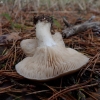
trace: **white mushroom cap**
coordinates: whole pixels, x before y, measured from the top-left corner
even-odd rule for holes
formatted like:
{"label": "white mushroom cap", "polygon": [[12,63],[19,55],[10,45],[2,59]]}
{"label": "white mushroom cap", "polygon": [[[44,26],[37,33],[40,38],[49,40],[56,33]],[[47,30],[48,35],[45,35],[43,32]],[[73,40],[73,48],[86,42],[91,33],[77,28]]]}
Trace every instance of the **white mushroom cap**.
{"label": "white mushroom cap", "polygon": [[25,39],[27,40],[22,40],[20,44],[21,48],[25,54],[27,56],[31,56],[29,57],[33,56],[34,53],[37,47],[37,39]]}
{"label": "white mushroom cap", "polygon": [[71,73],[79,69],[85,64],[88,62],[89,58],[88,58],[84,55],[80,53],[75,50],[70,48],[66,48],[57,46],[52,46],[54,47],[39,47],[37,48],[35,53],[33,57],[28,57],[23,60],[16,65],[16,71],[21,75],[29,79],[38,80],[47,80],[51,79],[64,75],[68,73]]}

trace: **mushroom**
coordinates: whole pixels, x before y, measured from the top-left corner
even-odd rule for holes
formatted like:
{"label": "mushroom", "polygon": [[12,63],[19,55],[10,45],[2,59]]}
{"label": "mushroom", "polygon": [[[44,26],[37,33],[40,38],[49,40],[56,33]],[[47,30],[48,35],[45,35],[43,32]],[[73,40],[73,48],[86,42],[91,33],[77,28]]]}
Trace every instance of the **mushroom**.
{"label": "mushroom", "polygon": [[15,66],[15,68],[17,72],[18,73],[26,78],[34,80],[43,81],[52,79],[65,75],[72,73],[78,70],[84,66],[87,62],[88,64],[89,59],[88,57],[81,53],[71,48],[66,48],[63,41],[61,34],[58,32],[57,32],[53,35],[52,36],[50,30],[52,23],[52,18],[47,16],[39,16],[35,18],[36,30],[36,39],[27,39],[22,41],[21,43],[21,47],[22,49],[28,57],[25,58]]}

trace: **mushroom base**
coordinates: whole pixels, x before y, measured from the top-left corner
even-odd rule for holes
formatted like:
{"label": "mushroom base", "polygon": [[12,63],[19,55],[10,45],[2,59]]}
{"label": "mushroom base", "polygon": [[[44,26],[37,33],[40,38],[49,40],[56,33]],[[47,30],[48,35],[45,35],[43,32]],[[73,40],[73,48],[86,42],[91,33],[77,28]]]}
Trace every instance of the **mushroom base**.
{"label": "mushroom base", "polygon": [[35,80],[39,81],[48,80],[58,77],[62,76],[66,74],[69,74],[76,71],[85,65],[89,60],[89,58],[73,49],[69,48],[66,48],[62,46],[62,47],[58,45],[50,47],[49,46],[39,47],[37,47],[35,52],[33,56],[31,57],[27,57],[20,62],[15,66],[16,70],[18,73],[26,78]]}

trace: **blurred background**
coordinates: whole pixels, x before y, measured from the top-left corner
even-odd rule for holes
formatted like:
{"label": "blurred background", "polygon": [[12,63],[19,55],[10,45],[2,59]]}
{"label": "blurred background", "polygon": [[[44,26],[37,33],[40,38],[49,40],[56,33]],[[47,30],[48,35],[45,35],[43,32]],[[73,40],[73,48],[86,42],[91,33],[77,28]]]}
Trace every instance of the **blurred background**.
{"label": "blurred background", "polygon": [[[72,23],[74,20],[72,20],[78,18],[82,16],[83,18],[83,16],[87,18],[91,17],[92,15],[96,15],[97,17],[95,18],[99,19],[98,16],[99,18],[100,10],[99,12],[100,6],[100,0],[0,0],[0,12],[1,15],[0,20],[2,25],[5,22],[3,21],[2,23],[2,16],[4,20],[5,17],[7,21],[8,20],[12,20],[12,22],[17,23],[21,23],[21,26],[20,25],[16,24],[17,25],[12,24],[12,26],[14,26],[15,28],[15,26],[20,28],[20,27],[26,23],[27,19],[29,24],[29,20],[33,21],[32,20],[33,16],[37,14],[37,15],[40,14],[46,14],[52,16],[54,16],[56,19],[57,17],[60,22],[62,20],[58,18],[61,18],[63,16],[67,16],[69,19],[70,22],[70,18]],[[58,22],[56,21],[55,21],[58,26],[60,26]]]}
{"label": "blurred background", "polygon": [[59,11],[64,10],[68,10],[66,8],[70,6],[70,7],[74,9],[75,5],[76,6],[80,8],[80,10],[85,10],[90,8],[91,6],[91,9],[96,8],[100,8],[100,0],[0,0],[0,4],[5,4],[11,7],[13,7],[17,5],[20,10],[22,8],[26,6],[24,5],[31,6],[32,6],[33,10],[37,11],[38,10],[46,10],[46,11],[51,9],[54,10],[61,10]]}

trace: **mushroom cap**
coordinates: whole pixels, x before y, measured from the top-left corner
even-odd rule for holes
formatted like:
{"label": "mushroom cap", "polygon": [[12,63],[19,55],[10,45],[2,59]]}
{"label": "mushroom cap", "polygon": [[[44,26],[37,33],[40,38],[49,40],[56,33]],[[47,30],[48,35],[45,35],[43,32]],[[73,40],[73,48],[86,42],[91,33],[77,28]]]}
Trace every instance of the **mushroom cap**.
{"label": "mushroom cap", "polygon": [[16,70],[18,73],[26,78],[35,80],[42,81],[48,80],[59,77],[63,75],[71,73],[78,70],[84,66],[82,65],[85,65],[89,60],[89,58],[73,49],[69,48],[66,48],[62,46],[58,45],[50,47],[49,46],[39,47],[36,48],[35,54],[31,57],[27,57],[20,62],[15,66]]}
{"label": "mushroom cap", "polygon": [[24,39],[26,40],[22,40],[20,44],[21,49],[22,49],[26,56],[31,56],[29,57],[33,56],[33,55],[35,51],[37,46],[38,46],[37,41],[37,39]]}

